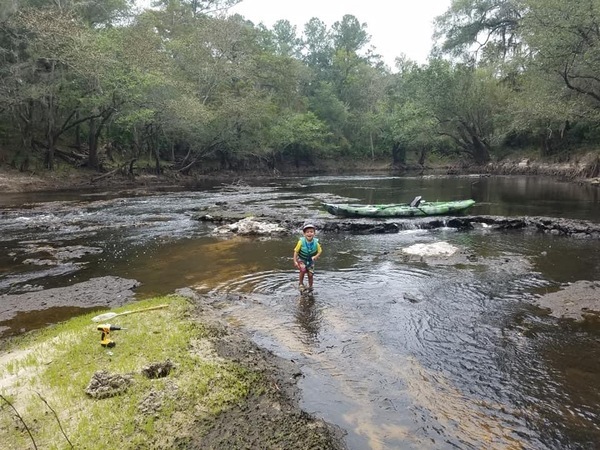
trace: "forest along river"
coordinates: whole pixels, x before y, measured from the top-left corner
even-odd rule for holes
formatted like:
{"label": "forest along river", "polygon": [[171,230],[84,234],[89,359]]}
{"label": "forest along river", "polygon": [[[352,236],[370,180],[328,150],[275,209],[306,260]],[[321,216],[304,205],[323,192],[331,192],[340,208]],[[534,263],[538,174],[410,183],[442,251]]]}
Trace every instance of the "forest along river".
{"label": "forest along river", "polygon": [[[325,251],[316,268],[314,296],[301,299],[296,289],[297,277],[290,259],[298,234],[251,237],[212,234],[215,224],[197,221],[193,216],[206,210],[235,208],[272,217],[319,221],[334,219],[320,208],[321,202],[385,203],[411,200],[417,194],[430,201],[472,198],[478,202],[468,214],[566,217],[600,222],[598,188],[527,177],[316,177],[273,180],[269,183],[204,186],[193,192],[100,192],[38,194],[3,196],[0,201],[0,294],[14,294],[69,285],[98,276],[112,275],[141,281],[136,298],[168,293],[189,286],[213,299],[222,298],[223,315],[233,324],[249,330],[256,343],[298,363],[302,372],[303,408],[346,430],[349,449],[435,449],[474,448],[593,449],[600,441],[600,326],[559,321],[532,305],[535,297],[575,281],[600,279],[600,242],[520,231],[504,232],[481,228],[471,231],[409,229],[393,234],[318,233]],[[5,337],[82,313],[80,308],[53,308],[18,315],[15,319],[0,324],[0,331]],[[445,256],[449,249],[457,249],[459,260]]]}

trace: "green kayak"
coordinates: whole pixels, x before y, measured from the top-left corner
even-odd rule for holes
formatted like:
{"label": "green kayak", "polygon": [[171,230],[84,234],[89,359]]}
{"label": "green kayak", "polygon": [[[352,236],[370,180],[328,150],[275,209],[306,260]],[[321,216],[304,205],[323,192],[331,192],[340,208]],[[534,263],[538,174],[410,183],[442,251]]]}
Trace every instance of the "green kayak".
{"label": "green kayak", "polygon": [[401,204],[387,204],[371,205],[349,204],[332,204],[324,203],[323,205],[326,210],[333,215],[347,217],[382,217],[386,218],[397,217],[406,217],[427,216],[451,214],[463,211],[475,204],[475,201],[471,199],[465,200],[441,202],[429,202],[420,200],[418,196],[413,202]]}

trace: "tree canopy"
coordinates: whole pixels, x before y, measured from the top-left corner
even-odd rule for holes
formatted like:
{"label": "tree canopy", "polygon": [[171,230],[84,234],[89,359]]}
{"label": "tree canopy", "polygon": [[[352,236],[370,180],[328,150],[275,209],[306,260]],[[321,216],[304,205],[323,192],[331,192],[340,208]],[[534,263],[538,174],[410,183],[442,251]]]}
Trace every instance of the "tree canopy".
{"label": "tree canopy", "polygon": [[330,27],[315,16],[299,30],[284,18],[270,28],[226,11],[239,0],[155,0],[150,8],[138,10],[132,0],[84,1],[22,0],[0,4],[0,155],[5,162],[23,170],[67,164],[103,170],[140,160],[159,174],[166,168],[185,174],[205,170],[237,170],[318,165],[317,160],[353,158],[388,160],[391,167],[423,166],[431,155],[449,156],[480,165],[502,156],[508,148],[558,156],[572,148],[590,146],[597,135],[600,100],[600,0],[565,2],[554,0],[453,0],[448,10],[436,20],[436,44],[426,65],[399,57],[395,72],[385,66],[370,44],[368,27],[353,15],[344,15]]}

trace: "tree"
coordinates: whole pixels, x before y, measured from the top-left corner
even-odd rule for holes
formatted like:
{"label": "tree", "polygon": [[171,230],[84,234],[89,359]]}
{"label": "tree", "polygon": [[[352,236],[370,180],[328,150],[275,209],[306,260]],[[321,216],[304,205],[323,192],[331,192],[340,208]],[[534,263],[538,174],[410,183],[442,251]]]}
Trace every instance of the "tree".
{"label": "tree", "polygon": [[427,102],[420,100],[422,94],[423,72],[416,62],[403,58],[397,58],[397,73],[388,75],[385,87],[385,94],[380,101],[377,118],[379,123],[381,140],[391,153],[392,159],[392,167],[402,169],[407,165],[409,153],[416,153],[419,164],[423,166],[429,151],[435,148],[441,139],[438,133],[437,122],[432,112],[427,108]]}
{"label": "tree", "polygon": [[304,41],[305,53],[304,60],[308,66],[318,73],[328,69],[331,64],[334,51],[331,35],[324,22],[315,17],[310,19],[304,28]]}
{"label": "tree", "polygon": [[436,120],[438,133],[449,138],[460,152],[466,155],[477,164],[486,164],[490,159],[490,149],[498,140],[499,125],[507,100],[506,90],[492,75],[488,70],[462,65],[453,66],[448,62],[440,60],[432,60],[430,65],[422,70],[420,76],[421,81],[418,98]]}
{"label": "tree", "polygon": [[[84,118],[77,117],[78,103],[77,96],[70,93],[63,94],[63,89],[66,84],[71,84],[76,88],[84,86],[79,72],[83,67],[81,63],[83,55],[94,53],[89,45],[92,41],[83,25],[71,11],[63,11],[56,9],[30,9],[24,11],[15,18],[18,27],[26,31],[28,36],[27,45],[29,57],[27,64],[37,68],[34,76],[29,79],[29,83],[23,90],[27,92],[23,100],[29,103],[38,113],[43,124],[43,138],[32,136],[31,142],[35,145],[43,145],[46,150],[45,163],[48,168],[53,169],[57,139],[65,132],[93,116],[100,117],[101,113],[96,111]],[[30,133],[35,134],[33,128]]]}
{"label": "tree", "polygon": [[473,52],[476,58],[495,61],[503,60],[519,52],[520,46],[519,26],[523,8],[518,0],[453,0],[447,12],[436,18],[434,38],[442,44],[436,50],[440,53],[449,53],[454,56],[466,56],[470,59]]}
{"label": "tree", "polygon": [[275,169],[276,161],[283,156],[290,156],[298,168],[300,161],[316,151],[326,150],[329,142],[330,135],[325,124],[317,118],[315,114],[308,112],[307,113],[289,114],[278,119],[271,128],[270,132],[272,145],[275,150],[270,154],[269,165],[271,169]]}
{"label": "tree", "polygon": [[332,36],[334,48],[338,51],[341,50],[349,54],[356,54],[368,44],[371,39],[366,30],[367,26],[364,22],[361,24],[355,16],[346,14],[343,17],[341,21],[336,21],[332,27]]}
{"label": "tree", "polygon": [[296,28],[287,20],[278,20],[273,26],[271,33],[272,33],[274,45],[274,51],[276,55],[298,58],[301,56],[302,43],[301,39],[297,37]]}
{"label": "tree", "polygon": [[190,13],[192,17],[197,17],[219,12],[227,9],[239,3],[242,0],[153,0],[152,5],[156,7],[160,7],[165,10],[169,10],[172,12],[178,11],[183,14]]}
{"label": "tree", "polygon": [[531,68],[542,73],[552,74],[560,80],[566,88],[580,100],[577,105],[583,114],[585,109],[591,112],[600,109],[600,45],[600,1],[594,0],[567,3],[554,0],[525,0],[528,10],[523,22],[525,39],[533,57]]}

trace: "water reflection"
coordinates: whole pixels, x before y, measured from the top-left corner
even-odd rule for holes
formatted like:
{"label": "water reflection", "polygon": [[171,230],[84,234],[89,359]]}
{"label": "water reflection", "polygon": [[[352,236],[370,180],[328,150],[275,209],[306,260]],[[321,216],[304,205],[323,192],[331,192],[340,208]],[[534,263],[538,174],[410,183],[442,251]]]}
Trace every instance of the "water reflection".
{"label": "water reflection", "polygon": [[317,305],[314,294],[303,294],[298,297],[296,304],[296,310],[294,316],[299,326],[303,332],[302,342],[307,345],[312,345],[317,344],[322,320],[322,315]]}

